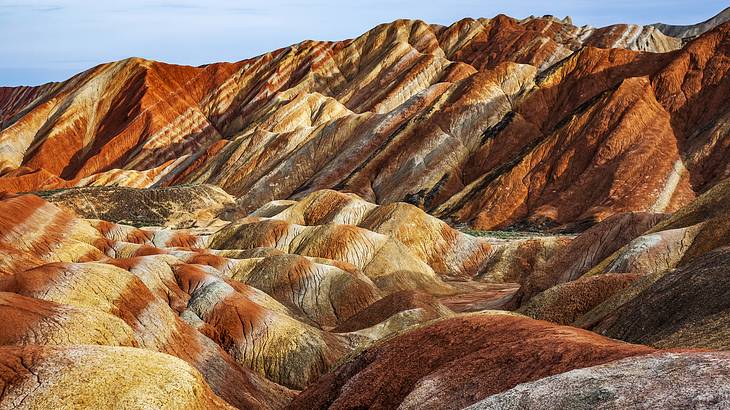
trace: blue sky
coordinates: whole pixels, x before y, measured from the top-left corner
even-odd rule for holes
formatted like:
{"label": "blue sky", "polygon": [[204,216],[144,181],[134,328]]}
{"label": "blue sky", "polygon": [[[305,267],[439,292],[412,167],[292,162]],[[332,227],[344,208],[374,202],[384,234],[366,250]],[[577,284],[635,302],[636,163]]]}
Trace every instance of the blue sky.
{"label": "blue sky", "polygon": [[691,24],[707,19],[728,5],[727,0],[552,0],[498,0],[494,1],[462,0],[383,0],[367,1],[321,0],[311,1],[289,0],[246,1],[216,0],[203,1],[183,0],[168,1],[158,0],[107,1],[79,0],[53,1],[49,0],[0,0],[0,85],[30,85],[63,80],[76,73],[100,63],[135,56],[181,64],[197,65],[218,61],[236,61],[307,39],[334,40],[355,37],[377,24],[400,18],[418,18],[433,23],[448,24],[464,17],[490,17],[500,13],[520,18],[532,15],[551,14],[562,17],[570,14],[575,24],[601,26],[621,22],[643,24],[659,21],[672,24]]}

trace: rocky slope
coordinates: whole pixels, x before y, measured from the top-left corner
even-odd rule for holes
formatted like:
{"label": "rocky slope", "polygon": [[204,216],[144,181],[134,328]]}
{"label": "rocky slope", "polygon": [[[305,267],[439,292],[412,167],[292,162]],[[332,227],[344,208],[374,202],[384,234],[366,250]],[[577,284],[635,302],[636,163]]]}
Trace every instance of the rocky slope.
{"label": "rocky slope", "polygon": [[[616,337],[653,345],[627,344],[584,330],[535,320],[513,313],[494,311],[458,313],[448,307],[457,298],[475,298],[481,301],[496,283],[482,282],[491,266],[507,263],[503,252],[494,252],[512,241],[466,236],[409,204],[374,205],[354,195],[317,190],[301,200],[269,203],[249,216],[193,228],[140,227],[78,217],[74,212],[36,196],[6,194],[0,201],[0,250],[3,254],[0,282],[0,312],[13,324],[0,328],[0,340],[9,360],[22,366],[8,375],[0,403],[11,405],[23,401],[34,407],[55,406],[59,392],[74,390],[69,406],[93,406],[86,390],[75,388],[75,379],[46,378],[32,391],[24,372],[106,374],[93,388],[103,392],[95,400],[127,404],[132,407],[163,406],[265,408],[349,408],[353,406],[461,408],[509,391],[515,386],[585,367],[613,362],[624,357],[649,354],[666,347],[726,348],[723,321],[722,253],[710,252],[674,273],[648,283],[645,292],[609,311],[592,329]],[[629,275],[603,273],[562,284],[571,285],[597,278],[588,287],[573,286],[562,293],[582,297],[571,311],[565,303],[555,303],[544,319],[565,323],[592,313],[587,310],[629,289],[644,278],[620,281]],[[697,304],[696,294],[717,293],[716,304]],[[658,324],[649,331],[635,332],[635,319]],[[697,389],[688,388],[672,396],[684,404]],[[113,363],[128,363],[137,373],[119,374]],[[119,190],[129,196],[162,195],[153,191]],[[573,243],[588,240],[568,237],[563,252],[573,252]],[[706,358],[686,358],[704,370]],[[168,398],[168,389],[182,390],[187,393]],[[87,355],[82,364],[67,359]],[[96,198],[102,204],[112,190]],[[653,289],[659,286],[674,288],[673,292]],[[607,238],[588,232],[587,238]],[[180,380],[180,371],[192,377]],[[148,376],[155,381],[139,385]],[[478,266],[462,262],[480,260]]]}
{"label": "rocky slope", "polygon": [[502,15],[489,19],[465,19],[446,27],[405,19],[381,25],[355,39],[337,42],[308,41],[240,62],[187,68],[133,58],[99,66],[61,83],[32,88],[1,89],[0,102],[3,124],[0,133],[0,188],[11,191],[33,191],[74,186],[115,185],[134,187],[165,186],[191,182],[216,184],[235,197],[243,215],[270,201],[300,197],[324,187],[353,192],[376,204],[408,201],[439,216],[485,229],[508,226],[555,227],[577,230],[614,214],[629,211],[672,212],[729,174],[722,136],[726,134],[728,83],[727,79],[728,27],[721,16],[702,25],[703,34],[682,48],[682,38],[669,36],[652,26],[617,25],[602,28],[578,27],[550,16],[517,20]]}
{"label": "rocky slope", "polygon": [[[695,408],[721,408],[730,398],[728,374],[729,356],[727,352],[717,353],[669,353],[649,355],[638,358],[634,357],[602,365],[572,371],[519,385],[503,393],[497,394],[468,408],[472,410],[493,409],[513,409],[528,410],[563,408],[588,408],[596,406],[605,409]],[[565,392],[556,397],[555,391]]]}
{"label": "rocky slope", "polygon": [[136,226],[168,226],[191,227],[204,221],[212,221],[228,206],[232,205],[235,199],[218,187],[206,185],[202,186],[180,186],[166,188],[142,190],[119,187],[87,187],[75,189],[63,189],[38,193],[47,201],[73,211],[84,218],[106,220]]}
{"label": "rocky slope", "polygon": [[228,409],[232,407],[212,393],[199,373],[184,362],[171,356],[127,347],[86,346],[60,347],[30,346],[26,347],[0,347],[2,402],[4,408],[49,409],[105,408],[112,402],[119,408],[200,409]]}
{"label": "rocky slope", "polygon": [[381,25],[355,39],[337,42],[308,41],[241,62],[185,67],[135,59],[101,65],[63,82],[34,87],[0,88],[0,318],[0,408],[466,408],[724,408],[730,399],[729,360],[730,170],[728,150],[730,24],[726,12],[693,27],[616,25],[602,28],[580,27],[553,17],[466,19],[447,27],[406,20]]}
{"label": "rocky slope", "polygon": [[[0,311],[13,324],[0,328],[1,345],[39,349],[44,346],[75,347],[84,345],[119,346],[174,356],[188,363],[192,375],[203,381],[201,389],[237,408],[281,407],[293,397],[294,391],[311,384],[346,355],[407,327],[454,314],[436,298],[458,295],[465,290],[448,282],[447,267],[474,269],[452,272],[469,280],[479,268],[463,262],[486,259],[491,251],[488,241],[460,233],[411,205],[379,206],[332,191],[316,192],[270,217],[259,216],[274,209],[277,204],[264,206],[257,214],[231,222],[215,219],[222,229],[208,223],[196,228],[137,227],[95,219],[83,219],[73,212],[87,189],[50,194],[56,205],[37,196],[5,194],[0,200]],[[163,198],[170,190],[137,191],[127,188],[112,188],[86,195],[85,206],[127,219],[128,213],[102,208],[109,197]],[[168,201],[152,201],[140,208],[161,218],[169,205]],[[188,187],[188,194],[195,198],[204,197],[211,187]],[[54,353],[47,364],[64,370],[69,365]],[[303,223],[326,223],[322,225],[295,225],[283,220],[304,215]],[[357,226],[331,222],[336,219],[353,222],[384,233],[380,233]],[[363,205],[369,212],[361,212],[351,204]],[[208,210],[211,203],[202,201],[196,204]],[[327,214],[317,205],[330,204]],[[191,214],[206,215],[196,208]],[[127,400],[113,395],[108,400]]]}
{"label": "rocky slope", "polygon": [[[432,408],[459,409],[519,384],[569,370],[651,352],[647,347],[620,343],[577,329],[565,328],[522,317],[499,313],[481,313],[440,320],[385,341],[361,353],[322,378],[295,399],[290,408],[330,408],[334,409],[371,407],[380,408]],[[497,372],[492,369],[504,369]]]}

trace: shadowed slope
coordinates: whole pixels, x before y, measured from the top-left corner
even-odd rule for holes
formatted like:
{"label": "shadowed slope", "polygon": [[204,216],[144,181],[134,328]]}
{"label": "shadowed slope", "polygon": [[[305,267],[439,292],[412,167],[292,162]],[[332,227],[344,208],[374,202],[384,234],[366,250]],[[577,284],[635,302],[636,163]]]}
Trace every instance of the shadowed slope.
{"label": "shadowed slope", "polygon": [[367,307],[361,310],[346,321],[338,325],[333,331],[338,332],[350,332],[365,329],[383,322],[395,315],[405,312],[418,310],[422,315],[420,321],[424,319],[429,320],[434,319],[453,314],[450,310],[437,301],[434,297],[427,294],[411,291],[401,291],[389,295],[379,300]]}
{"label": "shadowed slope", "polygon": [[350,408],[354,407],[409,408],[435,407],[440,408],[461,408],[521,383],[580,367],[585,367],[608,362],[625,357],[649,353],[654,350],[643,346],[619,343],[586,331],[553,325],[519,316],[497,313],[482,313],[439,320],[396,336],[374,346],[351,358],[301,393],[289,408]]}
{"label": "shadowed slope", "polygon": [[615,294],[626,288],[640,276],[636,274],[624,273],[619,274],[611,273],[592,276],[556,285],[532,297],[527,303],[520,307],[517,311],[530,317],[565,325],[570,325],[581,316],[594,308]]}
{"label": "shadowed slope", "polygon": [[604,318],[592,328],[596,331],[618,339],[664,347],[690,347],[724,349],[730,349],[730,285],[729,281],[730,249],[721,248],[704,255],[678,269],[665,274],[630,300]]}
{"label": "shadowed slope", "polygon": [[611,217],[592,227],[576,237],[572,242],[552,256],[543,268],[531,273],[527,278],[520,289],[510,302],[510,307],[516,309],[526,303],[537,294],[556,285],[576,280],[619,249],[661,221],[666,215],[643,213],[628,213]]}

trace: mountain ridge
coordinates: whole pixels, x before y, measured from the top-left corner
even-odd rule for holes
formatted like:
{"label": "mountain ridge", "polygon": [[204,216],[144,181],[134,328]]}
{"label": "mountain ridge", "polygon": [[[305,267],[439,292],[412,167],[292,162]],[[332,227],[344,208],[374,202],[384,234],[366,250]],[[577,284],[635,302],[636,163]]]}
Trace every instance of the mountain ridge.
{"label": "mountain ridge", "polygon": [[132,58],[95,67],[59,84],[0,90],[0,315],[0,408],[70,409],[111,406],[139,408],[476,408],[714,408],[730,402],[730,268],[730,21],[688,38],[668,37],[655,27],[629,25],[589,28],[549,16],[519,20],[501,15],[491,19],[465,19],[446,27],[408,19],[380,25],[357,38],[338,42],[307,41],[244,61],[189,67]]}
{"label": "mountain ridge", "polygon": [[[377,26],[358,38],[337,42],[306,41],[237,63],[214,63],[197,67],[172,65],[136,58],[100,65],[61,83],[1,90],[0,99],[3,126],[0,130],[0,189],[23,192],[87,185],[162,186],[184,183],[213,183],[237,197],[244,215],[269,200],[287,198],[327,187],[352,192],[379,203],[407,200],[442,217],[484,229],[514,226],[577,227],[585,221],[598,221],[616,212],[675,209],[727,173],[700,177],[680,159],[708,149],[712,158],[721,154],[709,145],[679,148],[679,153],[659,153],[673,162],[661,166],[660,174],[673,175],[665,189],[659,175],[647,193],[636,198],[614,185],[616,200],[604,194],[586,200],[593,206],[569,211],[563,199],[549,197],[550,181],[538,182],[540,170],[520,170],[550,138],[570,138],[571,117],[577,121],[609,100],[589,99],[634,92],[640,83],[618,87],[618,81],[648,75],[655,93],[664,91],[656,82],[662,65],[685,58],[680,53],[702,39],[696,39],[683,47],[681,39],[666,36],[651,26],[617,25],[602,28],[578,27],[550,16],[518,20],[500,14],[492,19],[463,19],[449,26],[430,25],[418,20],[399,20]],[[506,199],[502,216],[484,217],[495,208],[483,199],[494,196],[494,180],[527,177],[537,182]],[[588,87],[590,73],[570,72],[571,63],[616,74],[598,76],[605,85]],[[704,129],[723,122],[727,113],[719,112],[697,124]],[[647,100],[648,107],[662,117],[671,103],[659,94],[660,108]],[[335,150],[320,158],[311,151],[320,145]],[[586,97],[559,90],[571,86],[591,94]],[[298,180],[271,185],[286,173]],[[669,137],[676,127],[668,125],[658,132]],[[712,139],[712,128],[693,140]],[[497,149],[494,140],[509,141],[507,147]],[[292,159],[303,172],[291,174]],[[716,77],[727,68],[721,65],[711,75]],[[413,133],[425,135],[425,140],[415,141]],[[554,88],[562,100],[551,101]],[[692,187],[687,186],[687,173],[692,174]],[[574,185],[577,175],[566,176]],[[692,162],[707,167],[699,158]],[[640,51],[665,52],[650,55]]]}

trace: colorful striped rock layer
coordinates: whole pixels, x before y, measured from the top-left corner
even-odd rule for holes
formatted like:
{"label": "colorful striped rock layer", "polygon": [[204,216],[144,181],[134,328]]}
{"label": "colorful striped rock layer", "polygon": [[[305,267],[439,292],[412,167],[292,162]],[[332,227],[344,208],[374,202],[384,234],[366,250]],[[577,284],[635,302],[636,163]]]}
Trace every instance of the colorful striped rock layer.
{"label": "colorful striped rock layer", "polygon": [[159,187],[191,183],[215,184],[234,196],[242,216],[270,201],[297,198],[324,188],[353,192],[378,205],[402,201],[412,203],[439,217],[485,229],[513,226],[578,230],[621,212],[673,212],[730,174],[726,141],[730,90],[728,55],[730,48],[730,15],[727,11],[706,22],[692,27],[616,25],[601,28],[583,27],[549,16],[519,20],[502,15],[489,19],[463,19],[447,27],[416,20],[399,20],[378,26],[354,39],[335,42],[307,41],[236,63],[218,63],[197,67],[179,66],[134,58],[97,66],[63,82],[34,87],[0,88],[0,189],[16,193],[79,186]]}
{"label": "colorful striped rock layer", "polygon": [[383,24],[354,39],[335,42],[307,41],[248,60],[190,68],[134,58],[97,66],[60,83],[0,90],[0,409],[285,409],[376,409],[730,408],[730,21],[730,9],[696,26],[622,25],[594,28],[551,17],[464,19],[446,27],[407,19]]}

